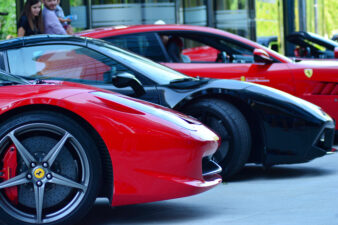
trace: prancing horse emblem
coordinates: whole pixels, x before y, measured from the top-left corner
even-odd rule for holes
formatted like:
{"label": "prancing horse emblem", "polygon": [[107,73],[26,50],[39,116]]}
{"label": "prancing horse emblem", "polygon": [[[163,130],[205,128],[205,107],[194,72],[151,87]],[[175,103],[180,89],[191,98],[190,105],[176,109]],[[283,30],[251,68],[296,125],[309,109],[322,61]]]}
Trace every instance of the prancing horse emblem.
{"label": "prancing horse emblem", "polygon": [[44,177],[45,175],[45,171],[43,169],[39,168],[35,170],[34,173],[35,178],[40,179]]}
{"label": "prancing horse emblem", "polygon": [[311,78],[313,74],[313,70],[311,69],[304,69],[304,71],[305,75],[309,78]]}

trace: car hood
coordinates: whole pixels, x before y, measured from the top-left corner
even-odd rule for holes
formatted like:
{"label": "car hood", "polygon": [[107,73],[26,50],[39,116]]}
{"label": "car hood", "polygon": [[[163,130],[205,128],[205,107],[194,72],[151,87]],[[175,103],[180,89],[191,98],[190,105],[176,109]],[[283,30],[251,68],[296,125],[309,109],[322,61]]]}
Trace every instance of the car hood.
{"label": "car hood", "polygon": [[81,84],[62,81],[55,81],[49,80],[47,81],[40,81],[39,83],[33,82],[30,84],[26,84],[1,87],[0,89],[0,93],[4,93],[5,88],[7,91],[6,97],[9,99],[17,99],[36,98],[40,98],[63,99],[67,97],[81,93],[86,93],[100,89]]}
{"label": "car hood", "polygon": [[[184,123],[195,125],[201,125],[201,123],[193,118],[180,113],[168,108],[124,95],[99,88],[71,82],[47,80],[48,81],[43,81],[39,84],[31,83],[33,84],[28,84],[0,87],[0,96],[6,96],[6,98],[0,98],[0,113],[3,113],[2,109],[8,110],[13,107],[34,104],[46,104],[55,105],[63,107],[63,100],[76,96],[83,96],[80,102],[86,104],[86,101],[93,101],[93,96],[99,97],[101,100],[108,99],[113,102],[131,112],[132,110],[134,113],[141,112],[139,113],[149,112],[162,118],[171,118],[172,121],[178,118],[185,121]],[[107,96],[102,99],[102,95]],[[90,95],[87,93],[93,93]]]}
{"label": "car hood", "polygon": [[325,121],[332,120],[332,118],[318,106],[300,98],[294,96],[282,91],[276,89],[261,85],[257,84],[252,85],[245,89],[249,91],[250,91],[252,95],[260,95],[265,97],[265,99],[272,99],[276,100],[275,104],[277,104],[277,102],[286,109],[292,109],[295,111],[305,111],[318,119]]}
{"label": "car hood", "polygon": [[309,102],[294,96],[287,93],[273,88],[258,84],[240,81],[230,80],[215,79],[211,79],[207,85],[203,88],[209,88],[224,89],[228,92],[235,91],[243,100],[248,101],[258,101],[276,105],[287,110],[290,110],[299,112],[309,114],[318,119],[325,121],[332,120],[330,116],[323,111],[320,107]]}

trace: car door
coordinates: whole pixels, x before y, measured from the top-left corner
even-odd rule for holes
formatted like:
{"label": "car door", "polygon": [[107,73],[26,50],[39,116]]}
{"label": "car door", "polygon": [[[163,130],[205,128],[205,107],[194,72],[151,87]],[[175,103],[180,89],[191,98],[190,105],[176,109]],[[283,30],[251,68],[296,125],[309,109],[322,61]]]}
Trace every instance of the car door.
{"label": "car door", "polygon": [[183,45],[181,54],[191,59],[184,62],[165,62],[163,64],[171,68],[191,76],[210,77],[220,79],[232,79],[253,82],[274,87],[281,90],[291,93],[295,93],[294,80],[292,75],[286,63],[281,63],[277,60],[272,58],[273,63],[269,64],[259,63],[255,62],[253,54],[254,48],[233,39],[218,36],[200,32],[199,33],[189,32],[172,33],[171,36],[177,36],[182,39]]}
{"label": "car door", "polygon": [[[126,45],[122,46],[132,51],[145,45],[151,45],[157,53],[150,56],[142,53],[142,51],[138,51],[138,53],[164,65],[190,76],[210,77],[220,79],[233,79],[258,83],[274,87],[285,91],[294,94],[295,90],[294,79],[287,65],[276,60],[271,64],[255,63],[253,55],[254,48],[236,40],[221,36],[202,32],[188,31],[162,31],[155,34],[154,36],[154,32],[133,34],[117,36],[113,36],[105,39],[113,44],[126,43],[134,37],[143,37],[143,40],[134,41],[133,48]],[[176,49],[180,49],[178,39],[182,41],[181,53],[181,61],[176,61],[170,58],[170,52],[168,47],[168,43],[176,42],[178,46]],[[170,38],[175,38],[175,41],[170,42]],[[153,39],[149,39],[151,33]]]}
{"label": "car door", "polygon": [[105,55],[84,46],[67,44],[68,45],[58,44],[50,44],[46,45],[29,46],[17,49],[13,49],[7,50],[9,72],[13,74],[25,76],[26,78],[33,79],[50,79],[63,80],[82,83],[125,94],[130,96],[134,96],[134,92],[132,88],[128,87],[122,88],[115,87],[112,83],[112,76],[121,73],[129,73],[135,76],[144,86],[146,93],[139,98],[156,103],[159,103],[159,96],[155,85],[150,85],[146,78],[137,72],[132,70],[125,65]]}

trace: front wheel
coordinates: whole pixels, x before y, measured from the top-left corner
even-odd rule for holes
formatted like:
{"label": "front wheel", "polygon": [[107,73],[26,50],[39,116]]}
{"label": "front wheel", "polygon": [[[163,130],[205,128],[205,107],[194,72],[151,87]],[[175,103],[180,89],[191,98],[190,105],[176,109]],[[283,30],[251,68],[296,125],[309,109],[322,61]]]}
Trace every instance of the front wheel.
{"label": "front wheel", "polygon": [[0,125],[0,218],[7,224],[19,224],[23,225],[40,224],[56,225],[63,224],[73,224],[87,212],[92,206],[97,194],[101,178],[101,166],[100,157],[94,142],[88,133],[76,122],[70,118],[58,113],[41,111],[35,112],[23,113],[10,118]]}
{"label": "front wheel", "polygon": [[217,99],[203,99],[193,104],[186,108],[185,113],[196,118],[215,132],[221,139],[221,144],[216,153],[212,156],[214,160],[222,166],[222,175],[223,179],[228,179],[238,172],[244,165],[247,161],[250,153],[251,143],[251,133],[247,122],[242,113],[235,107],[231,104],[225,101]]}

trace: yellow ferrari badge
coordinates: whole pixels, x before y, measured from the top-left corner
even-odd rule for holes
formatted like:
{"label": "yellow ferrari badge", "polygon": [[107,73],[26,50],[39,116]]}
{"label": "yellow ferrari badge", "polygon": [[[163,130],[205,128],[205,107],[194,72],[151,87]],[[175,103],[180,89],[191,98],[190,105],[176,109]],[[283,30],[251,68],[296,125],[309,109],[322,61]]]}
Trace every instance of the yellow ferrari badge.
{"label": "yellow ferrari badge", "polygon": [[313,74],[313,70],[311,69],[304,69],[304,71],[305,75],[309,78],[311,78]]}
{"label": "yellow ferrari badge", "polygon": [[45,175],[45,171],[43,169],[39,168],[35,170],[34,173],[35,178],[40,179],[44,177]]}
{"label": "yellow ferrari badge", "polygon": [[246,80],[245,76],[242,76],[240,77],[241,81],[245,81]]}

